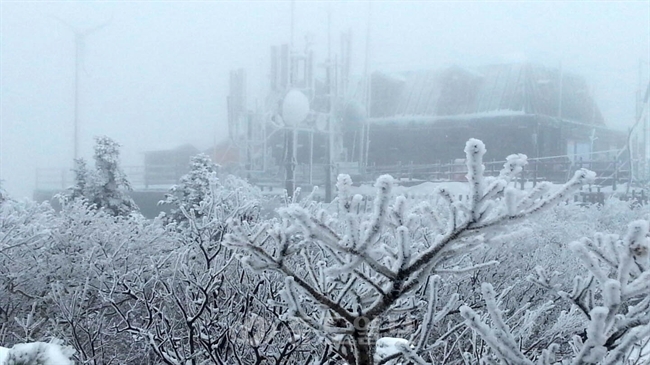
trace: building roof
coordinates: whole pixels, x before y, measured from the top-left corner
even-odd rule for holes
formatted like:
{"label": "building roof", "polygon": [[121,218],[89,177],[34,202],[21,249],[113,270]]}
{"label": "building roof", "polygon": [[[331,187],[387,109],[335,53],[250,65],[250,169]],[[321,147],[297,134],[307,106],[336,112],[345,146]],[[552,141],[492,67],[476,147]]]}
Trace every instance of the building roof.
{"label": "building roof", "polygon": [[517,63],[484,66],[473,70],[453,66],[446,69],[433,71],[413,71],[395,74],[377,72],[372,75],[371,121],[397,121],[401,119],[424,122],[433,122],[437,120],[485,118],[519,115],[543,115],[567,121],[598,126],[605,126],[602,114],[595,103],[585,79],[575,74],[561,72],[559,68],[552,68],[526,63]]}
{"label": "building roof", "polygon": [[211,147],[204,151],[204,153],[210,156],[214,163],[216,163],[222,166],[228,166],[226,165],[236,164],[240,162],[239,150],[232,140],[228,139],[221,142],[215,146]]}
{"label": "building roof", "polygon": [[149,151],[144,152],[145,159],[169,159],[175,157],[180,160],[189,162],[189,157],[195,155],[200,152],[197,148],[190,144],[184,144],[172,149]]}

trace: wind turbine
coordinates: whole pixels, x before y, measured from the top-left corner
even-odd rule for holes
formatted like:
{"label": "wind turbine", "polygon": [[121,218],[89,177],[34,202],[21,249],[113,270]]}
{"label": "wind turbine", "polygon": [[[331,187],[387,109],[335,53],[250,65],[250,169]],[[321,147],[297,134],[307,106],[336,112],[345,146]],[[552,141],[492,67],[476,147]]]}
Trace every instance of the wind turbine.
{"label": "wind turbine", "polygon": [[79,91],[79,78],[80,67],[82,64],[84,46],[86,37],[96,32],[109,25],[113,19],[113,14],[107,21],[96,26],[81,30],[71,25],[60,18],[53,15],[51,17],[57,20],[71,31],[75,37],[75,76],[74,85],[75,83],[74,92],[74,158],[75,160],[79,158]]}

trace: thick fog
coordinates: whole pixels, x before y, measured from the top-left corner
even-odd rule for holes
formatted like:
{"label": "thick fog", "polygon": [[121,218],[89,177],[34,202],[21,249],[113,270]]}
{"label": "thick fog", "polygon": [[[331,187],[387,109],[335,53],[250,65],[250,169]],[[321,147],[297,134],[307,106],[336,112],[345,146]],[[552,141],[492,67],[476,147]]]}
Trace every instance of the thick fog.
{"label": "thick fog", "polygon": [[[36,167],[71,167],[73,155],[75,36],[69,25],[81,32],[99,25],[106,25],[85,37],[79,84],[80,157],[92,158],[93,135],[107,135],[122,144],[123,165],[142,165],[143,151],[170,148],[189,142],[202,149],[227,138],[226,105],[229,71],[236,68],[248,69],[250,97],[262,98],[269,66],[269,47],[291,40],[291,2],[270,1],[130,2],[17,2],[1,1],[0,177],[3,186],[13,197],[32,196]],[[320,61],[327,55],[328,27],[336,50],[341,31],[352,30],[353,74],[363,74],[367,39],[369,43],[369,70],[399,70],[432,69],[454,64],[469,67],[497,62],[526,60],[552,67],[562,64],[563,69],[584,76],[591,87],[608,125],[624,129],[633,123],[640,70],[647,81],[650,53],[650,2],[557,2],[419,2],[386,1],[369,3],[352,1],[330,2],[296,1],[294,5],[294,39],[301,45],[307,35],[312,41]]]}

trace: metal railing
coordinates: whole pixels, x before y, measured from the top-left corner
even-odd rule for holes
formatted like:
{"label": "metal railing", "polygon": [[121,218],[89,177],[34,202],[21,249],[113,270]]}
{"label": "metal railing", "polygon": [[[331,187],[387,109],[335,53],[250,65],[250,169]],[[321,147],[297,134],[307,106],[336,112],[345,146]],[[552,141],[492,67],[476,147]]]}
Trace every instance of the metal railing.
{"label": "metal railing", "polygon": [[[629,178],[629,161],[615,158],[608,159],[586,160],[579,158],[573,161],[566,156],[559,156],[550,158],[528,159],[528,163],[519,178],[534,182],[547,181],[558,183],[563,183],[572,177],[575,171],[581,168],[587,168],[597,173],[597,183],[604,185],[615,185]],[[465,176],[467,172],[465,163],[463,158],[447,162],[440,162],[433,164],[416,164],[410,163],[385,166],[366,166],[366,178],[372,180],[383,174],[391,174],[395,179],[408,180],[447,181],[465,181]],[[485,161],[485,175],[490,176],[497,176],[501,170],[505,161]]]}
{"label": "metal railing", "polygon": [[[572,177],[575,171],[584,167],[597,173],[597,185],[615,185],[629,179],[630,165],[628,160],[615,157],[611,158],[587,159],[579,158],[572,160],[567,156],[554,156],[529,159],[519,180],[536,183],[542,181],[563,183]],[[410,163],[379,166],[368,166],[362,171],[356,169],[352,173],[349,164],[338,165],[334,167],[334,173],[349,173],[353,175],[360,175],[367,181],[372,181],[382,174],[388,174],[403,181],[465,181],[466,169],[464,160],[458,159],[447,162],[439,162],[432,164],[416,164]],[[126,166],[122,168],[133,188],[138,190],[157,189],[167,189],[178,182],[187,171],[168,165]],[[36,170],[36,190],[60,190],[68,188],[74,184],[74,173],[70,169],[54,168],[42,168]],[[297,164],[295,172],[296,185],[323,185],[327,171],[327,164]],[[276,166],[264,172],[252,174],[248,176],[253,184],[263,187],[281,187],[285,178],[282,166]],[[497,176],[506,161],[484,161],[486,176]]]}
{"label": "metal railing", "polygon": [[[120,168],[125,174],[133,189],[141,190],[144,189],[151,189],[168,188],[177,183],[179,178],[185,173],[170,169],[166,166],[128,166],[124,166]],[[35,174],[35,190],[63,190],[71,187],[74,183],[74,173],[71,169],[61,168],[38,168]]]}

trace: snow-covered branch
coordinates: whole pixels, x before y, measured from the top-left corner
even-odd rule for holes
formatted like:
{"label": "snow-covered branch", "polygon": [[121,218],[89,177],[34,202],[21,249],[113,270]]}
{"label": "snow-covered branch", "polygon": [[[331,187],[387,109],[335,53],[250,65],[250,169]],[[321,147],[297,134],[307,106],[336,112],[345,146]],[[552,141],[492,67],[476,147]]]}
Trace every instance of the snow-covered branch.
{"label": "snow-covered branch", "polygon": [[[278,210],[278,217],[268,221],[256,228],[233,222],[223,243],[239,252],[241,260],[257,272],[273,271],[286,277],[284,301],[295,318],[335,345],[349,340],[349,346],[334,346],[348,363],[356,365],[372,364],[373,339],[369,338],[381,321],[413,306],[407,298],[421,287],[434,274],[459,275],[484,268],[494,262],[457,264],[467,253],[512,234],[512,222],[522,221],[567,198],[571,192],[593,177],[593,173],[582,169],[565,185],[550,193],[547,183],[527,193],[507,187],[526,164],[526,155],[509,155],[500,176],[485,178],[483,160],[486,150],[481,140],[470,139],[465,146],[470,197],[467,201],[456,200],[446,189],[440,189],[433,205],[428,202],[413,204],[406,198],[392,193],[395,182],[390,176],[381,176],[375,184],[376,194],[371,211],[360,209],[360,197],[351,194],[351,178],[346,175],[339,176],[337,184],[338,192],[336,203],[329,206],[296,202]],[[429,327],[441,319],[429,302],[415,352],[424,349]],[[502,321],[498,331],[508,347],[514,343]],[[452,297],[448,305],[438,311],[443,317],[454,310],[457,297]],[[497,315],[496,304],[490,303],[490,309]]]}
{"label": "snow-covered branch", "polygon": [[[648,221],[639,220],[629,223],[626,235],[620,238],[616,236],[597,234],[593,240],[585,238],[571,243],[570,247],[580,259],[588,273],[586,277],[576,277],[571,293],[560,291],[543,268],[536,268],[536,276],[531,276],[531,280],[546,289],[555,291],[582,311],[586,330],[583,334],[576,334],[570,342],[565,338],[538,354],[527,354],[523,353],[512,332],[503,321],[490,285],[484,284],[483,295],[492,324],[488,325],[475,311],[466,306],[461,307],[461,311],[466,323],[484,339],[495,355],[505,363],[530,364],[539,355],[539,364],[551,364],[553,356],[560,348],[569,347],[573,349],[573,354],[562,358],[562,363],[581,364],[623,364],[627,356],[635,345],[650,334],[650,285],[648,285],[648,250],[650,241],[648,237]],[[558,323],[564,319],[558,316]]]}

